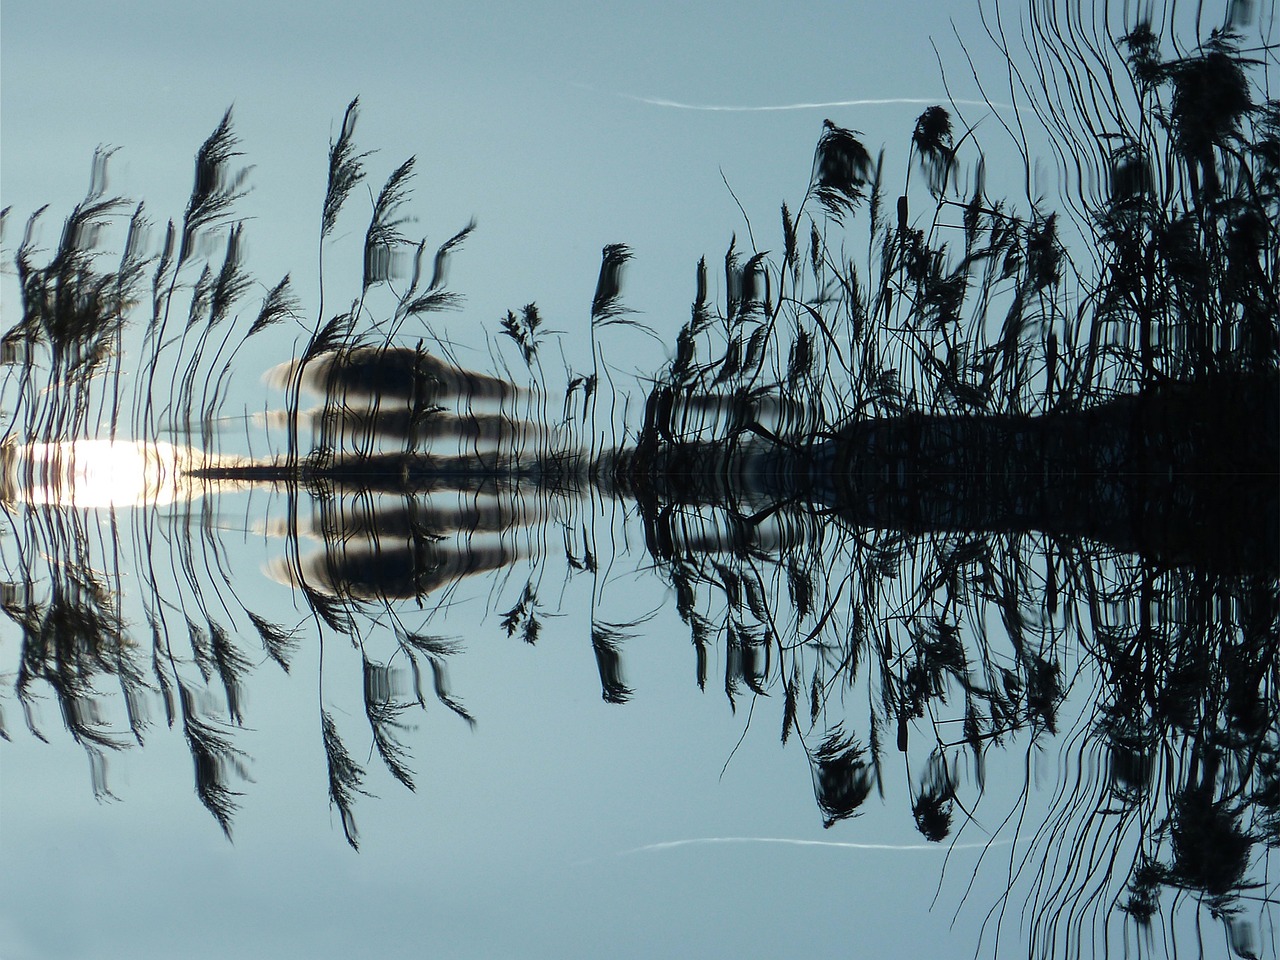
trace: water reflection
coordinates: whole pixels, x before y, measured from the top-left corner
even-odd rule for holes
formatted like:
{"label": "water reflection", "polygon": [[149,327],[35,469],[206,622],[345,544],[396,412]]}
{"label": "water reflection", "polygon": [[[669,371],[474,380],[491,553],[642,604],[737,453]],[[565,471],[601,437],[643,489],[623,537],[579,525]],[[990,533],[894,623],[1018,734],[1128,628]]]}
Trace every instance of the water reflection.
{"label": "water reflection", "polygon": [[533,524],[548,524],[549,518],[537,516],[536,504],[514,489],[445,491],[395,498],[369,492],[343,494],[317,504],[312,529],[321,534],[319,549],[299,557],[296,567],[283,557],[275,559],[268,570],[280,582],[319,590],[335,597],[375,601],[427,598],[471,575],[498,570],[528,556],[529,548],[522,535],[537,535],[540,531],[527,529]]}
{"label": "water reflection", "polygon": [[[899,775],[909,783],[910,818],[926,843],[983,843],[1003,891],[984,909],[991,937],[1025,937],[1033,954],[1105,952],[1119,927],[1201,910],[1221,923],[1238,955],[1249,956],[1269,893],[1266,856],[1280,841],[1280,723],[1275,652],[1280,641],[1275,318],[1276,172],[1274,101],[1253,129],[1253,154],[1222,150],[1223,124],[1190,137],[1187,77],[1249,61],[1220,37],[1190,60],[1165,61],[1135,32],[1135,83],[1170,82],[1180,114],[1162,144],[1182,175],[1173,211],[1148,203],[1155,174],[1135,146],[1114,156],[1113,194],[1095,211],[1111,262],[1085,298],[1103,305],[1088,324],[1068,312],[1066,253],[1052,214],[1015,215],[983,191],[980,156],[966,185],[947,111],[925,111],[912,138],[938,217],[928,230],[912,224],[905,191],[894,223],[881,211],[884,171],[853,132],[827,122],[818,141],[812,183],[795,212],[782,207],[783,259],[728,246],[719,301],[699,263],[692,309],[667,366],[646,385],[640,420],[606,448],[597,422],[603,329],[631,325],[621,298],[627,247],[606,246],[589,315],[593,368],[552,387],[538,357],[544,331],[535,303],[498,321],[525,365],[523,382],[463,368],[445,345],[397,337],[402,320],[453,305],[442,267],[472,228],[441,245],[430,281],[421,270],[424,247],[398,235],[412,162],[395,169],[373,203],[357,296],[336,316],[318,312],[300,351],[266,375],[282,402],[260,419],[260,452],[223,453],[216,424],[238,347],[299,310],[285,278],[239,323],[247,283],[236,225],[222,252],[200,241],[242,193],[229,115],[200,150],[192,204],[155,258],[142,253],[138,207],[118,266],[100,269],[95,226],[119,208],[98,174],[48,264],[36,266],[30,225],[17,254],[25,315],[5,341],[15,419],[5,444],[4,610],[21,634],[13,694],[30,734],[45,739],[44,700],[89,757],[94,793],[110,795],[108,756],[150,737],[156,710],[184,738],[199,800],[230,837],[253,760],[241,742],[255,673],[269,661],[289,674],[303,645],[318,649],[314,737],[323,752],[329,800],[352,847],[372,765],[416,790],[413,717],[439,704],[466,727],[477,722],[448,670],[466,651],[451,613],[471,604],[477,629],[536,645],[559,612],[555,575],[590,582],[589,644],[603,701],[621,706],[643,695],[628,678],[627,651],[654,614],[620,618],[603,598],[618,557],[639,553],[689,635],[691,683],[724,696],[726,709],[773,721],[783,748],[803,752],[822,825],[849,829]],[[260,570],[296,597],[296,611],[252,607],[258,571],[232,562],[217,502],[238,489],[270,494],[258,520],[270,534]],[[1071,770],[1038,823],[1023,815],[1036,783],[987,783],[994,756],[1058,752]],[[321,249],[359,175],[353,102],[331,151]],[[137,396],[119,393],[125,315],[148,304]],[[869,282],[844,255],[838,231],[864,209],[870,220]],[[122,438],[125,421],[142,437],[169,428],[202,441],[192,448]],[[1126,240],[1134,231],[1157,235],[1144,274]],[[384,285],[395,299],[390,321],[374,318],[365,297]],[[354,655],[360,670],[325,674],[326,648]],[[963,218],[953,250],[937,238],[943,209]],[[359,698],[360,715],[336,708],[340,690]]]}
{"label": "water reflection", "polygon": [[0,497],[7,502],[80,508],[113,508],[165,506],[204,495],[209,488],[195,477],[196,468],[212,464],[209,455],[162,441],[140,442],[119,440],[83,439],[50,443],[36,442],[6,446],[0,454]]}
{"label": "water reflection", "polygon": [[[850,525],[828,510],[757,501],[710,504],[652,503],[630,521],[690,633],[690,681],[776,722],[782,744],[808,753],[816,809],[827,827],[860,815],[899,768],[911,783],[911,816],[927,842],[980,838],[1011,869],[1010,904],[1029,898],[1032,937],[1046,949],[1096,922],[1103,937],[1116,909],[1146,924],[1189,892],[1242,938],[1265,876],[1265,851],[1280,841],[1280,763],[1274,650],[1280,628],[1280,584],[1272,570],[1232,575],[1164,565],[1085,540],[1033,532],[912,534]],[[188,743],[198,798],[230,834],[241,793],[252,788],[248,757],[236,741],[261,653],[287,672],[299,643],[356,645],[361,675],[323,678],[318,734],[329,770],[329,793],[349,842],[358,844],[357,812],[368,774],[363,745],[406,787],[416,787],[410,715],[434,702],[474,723],[447,670],[465,646],[431,624],[449,604],[487,592],[490,629],[535,644],[553,608],[546,589],[506,582],[505,570],[561,549],[570,570],[598,577],[600,559],[570,525],[581,520],[562,493],[512,485],[393,495],[365,489],[310,491],[311,521],[277,541],[284,548],[265,568],[306,597],[305,615],[283,619],[237,605],[243,577],[218,568],[219,539],[194,512],[111,511],[108,534],[85,509],[46,503],[24,504],[6,549],[5,612],[22,631],[22,654],[14,691],[30,733],[43,737],[39,703],[51,697],[66,728],[91,757],[95,791],[109,794],[107,756],[146,739],[156,707]],[[1013,809],[982,813],[991,751],[1055,750],[1068,743],[1080,766],[1041,824],[1021,822]],[[604,700],[622,705],[638,694],[627,682],[627,647],[644,625],[611,622],[602,609],[593,620],[590,639]],[[325,707],[324,688],[335,684],[359,689],[365,713],[363,734]],[[144,585],[142,630],[124,616],[118,597],[125,580]],[[167,553],[175,576],[164,583],[154,573]],[[130,560],[120,544],[147,544]]]}

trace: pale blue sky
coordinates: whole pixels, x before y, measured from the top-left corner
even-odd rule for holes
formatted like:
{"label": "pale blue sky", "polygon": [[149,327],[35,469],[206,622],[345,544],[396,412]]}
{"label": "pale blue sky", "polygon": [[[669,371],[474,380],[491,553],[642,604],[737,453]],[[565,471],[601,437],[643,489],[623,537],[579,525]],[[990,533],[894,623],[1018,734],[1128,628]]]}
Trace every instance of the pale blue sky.
{"label": "pale blue sky", "polygon": [[[970,3],[815,3],[784,10],[775,4],[365,4],[186,4],[6,3],[3,24],[3,196],[17,220],[46,200],[60,213],[82,195],[94,146],[118,145],[112,189],[144,199],[157,221],[182,214],[194,150],[232,103],[255,190],[244,205],[253,264],[268,283],[291,270],[308,304],[314,304],[314,238],[330,135],[352,95],[363,98],[358,145],[380,151],[368,164],[373,190],[406,155],[418,155],[417,229],[439,242],[475,216],[480,226],[454,264],[453,285],[469,299],[464,315],[448,318],[449,328],[493,327],[505,310],[535,299],[554,328],[583,334],[602,245],[622,241],[636,250],[625,293],[645,321],[667,336],[686,318],[697,257],[718,258],[743,220],[721,178],[721,169],[751,217],[762,249],[777,245],[778,205],[800,201],[823,117],[865,132],[870,145],[889,144],[889,170],[902,167],[918,104],[834,107],[775,112],[705,112],[641,103],[635,97],[708,105],[761,106],[897,97],[941,101],[945,95],[929,37],[957,64],[963,63],[948,15],[976,49],[988,49]],[[350,236],[361,235],[368,199],[355,196],[346,225]],[[957,97],[974,94],[966,67],[951,77]],[[623,367],[650,369],[660,358],[653,346],[645,352]]]}

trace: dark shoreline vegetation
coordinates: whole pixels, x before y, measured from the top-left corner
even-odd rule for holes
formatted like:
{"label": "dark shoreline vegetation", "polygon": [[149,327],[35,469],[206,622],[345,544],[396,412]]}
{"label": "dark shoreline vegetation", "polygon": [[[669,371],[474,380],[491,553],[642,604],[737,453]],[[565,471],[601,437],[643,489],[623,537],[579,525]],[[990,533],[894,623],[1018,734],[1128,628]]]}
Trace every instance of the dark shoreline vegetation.
{"label": "dark shoreline vegetation", "polygon": [[[609,338],[643,327],[621,298],[628,247],[606,246],[589,314],[593,366],[556,382],[542,363],[550,335],[535,302],[509,312],[496,326],[520,371],[499,355],[492,373],[468,371],[430,330],[431,315],[461,305],[445,276],[474,222],[433,249],[407,236],[412,158],[392,171],[373,202],[356,294],[336,313],[326,249],[371,156],[356,148],[357,101],[349,105],[331,149],[320,227],[321,292],[310,320],[286,275],[254,305],[238,205],[247,187],[229,111],[198,152],[191,201],[152,253],[144,207],[107,194],[108,150],[95,155],[90,189],[43,260],[33,214],[13,255],[24,315],[2,339],[9,420],[1,447],[4,510],[16,548],[5,547],[3,610],[22,632],[21,668],[13,687],[27,726],[42,739],[35,702],[52,693],[68,732],[90,755],[95,791],[107,796],[106,756],[146,737],[152,695],[190,746],[198,796],[229,836],[248,759],[235,742],[256,645],[286,672],[304,636],[359,648],[367,729],[357,735],[318,704],[331,801],[351,846],[368,771],[348,744],[362,735],[395,779],[415,788],[405,713],[434,700],[474,724],[446,673],[460,647],[421,615],[465,580],[552,551],[546,529],[562,531],[568,575],[591,578],[591,644],[606,702],[629,701],[622,651],[643,625],[609,617],[595,526],[573,506],[583,498],[610,501],[643,530],[644,548],[688,629],[700,688],[718,651],[727,700],[772,696],[784,745],[794,736],[809,757],[816,804],[827,827],[859,814],[898,753],[912,781],[912,816],[923,837],[940,842],[976,826],[989,751],[1035,748],[1056,735],[1071,691],[1094,683],[1095,700],[1074,724],[1102,771],[1054,796],[1052,819],[1011,855],[1009,896],[988,915],[993,937],[1026,935],[1032,955],[1086,954],[1122,918],[1147,927],[1192,902],[1222,922],[1237,955],[1252,956],[1254,907],[1271,905],[1266,859],[1280,837],[1280,101],[1264,97],[1275,54],[1223,28],[1182,53],[1141,23],[1112,44],[1113,58],[1039,23],[1056,56],[1008,91],[1087,175],[1061,214],[992,198],[974,133],[939,105],[917,119],[900,193],[856,132],[825,122],[805,197],[781,208],[778,254],[730,242],[721,271],[698,263],[691,315],[638,401],[628,407],[605,362]],[[281,570],[308,614],[282,624],[242,605],[207,516],[207,501],[227,486],[272,488],[286,501],[287,552]],[[222,454],[222,411],[246,344],[291,322],[307,331],[271,377],[284,399],[274,425],[279,454]],[[173,440],[141,501],[108,504],[112,545],[69,491],[93,440],[137,448],[158,464],[162,434]],[[1046,107],[1057,68],[1121,93],[1066,120]],[[500,633],[535,644],[547,615],[535,575],[500,614]],[[122,537],[138,552],[139,616],[124,611]],[[308,556],[300,543],[308,504],[322,547]],[[127,220],[118,261],[105,268],[107,238]],[[124,725],[104,720],[112,687],[124,701]],[[1063,239],[1067,221],[1087,238],[1083,249]]]}

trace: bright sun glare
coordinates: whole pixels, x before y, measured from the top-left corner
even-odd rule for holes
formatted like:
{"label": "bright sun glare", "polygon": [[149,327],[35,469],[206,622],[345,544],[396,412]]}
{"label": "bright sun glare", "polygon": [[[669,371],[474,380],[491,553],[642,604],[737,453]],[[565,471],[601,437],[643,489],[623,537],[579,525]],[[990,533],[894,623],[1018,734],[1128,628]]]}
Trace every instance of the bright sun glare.
{"label": "bright sun glare", "polygon": [[2,499],[33,504],[67,506],[83,508],[159,506],[190,498],[197,493],[197,487],[183,472],[192,462],[192,452],[162,441],[144,442],[81,439],[56,443],[35,442],[11,447],[4,452]]}

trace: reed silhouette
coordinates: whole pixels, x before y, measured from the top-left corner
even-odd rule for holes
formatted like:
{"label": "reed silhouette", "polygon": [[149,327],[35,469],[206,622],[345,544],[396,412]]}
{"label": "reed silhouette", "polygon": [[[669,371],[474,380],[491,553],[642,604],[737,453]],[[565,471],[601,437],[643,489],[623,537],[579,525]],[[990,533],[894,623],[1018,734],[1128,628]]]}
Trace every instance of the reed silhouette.
{"label": "reed silhouette", "polygon": [[[13,255],[23,314],[2,341],[11,418],[2,443],[4,610],[22,634],[14,696],[36,737],[40,695],[52,696],[68,733],[89,753],[95,793],[108,793],[107,755],[147,738],[153,698],[190,747],[197,796],[229,836],[249,759],[236,740],[257,654],[289,673],[302,643],[318,648],[316,717],[332,803],[351,846],[370,772],[349,744],[359,735],[397,782],[416,788],[409,714],[437,704],[473,723],[446,670],[462,646],[432,621],[466,585],[488,577],[495,633],[536,645],[546,624],[551,530],[561,531],[565,576],[592,580],[589,642],[607,703],[644,696],[626,679],[626,644],[644,625],[611,618],[603,540],[581,498],[609,498],[642,532],[643,548],[689,631],[697,686],[719,661],[728,705],[775,703],[782,738],[808,755],[817,812],[827,828],[863,814],[898,763],[911,786],[911,817],[925,840],[942,843],[969,829],[1012,844],[1005,893],[986,916],[992,942],[1019,935],[1031,956],[1094,955],[1115,943],[1113,928],[1202,909],[1221,923],[1238,956],[1258,955],[1252,905],[1270,906],[1265,857],[1280,841],[1280,676],[1280,105],[1265,96],[1274,50],[1245,48],[1233,19],[1192,47],[1142,21],[1110,33],[1109,7],[1084,32],[1062,4],[1035,3],[1020,34],[1034,68],[1012,75],[1010,93],[1027,118],[1040,118],[1081,173],[1061,212],[991,197],[976,133],[939,104],[917,118],[900,191],[857,132],[824,122],[804,197],[780,208],[781,258],[729,241],[718,299],[701,260],[690,314],[622,436],[598,415],[611,328],[642,328],[623,300],[626,245],[605,246],[595,293],[583,306],[592,341],[592,371],[549,380],[541,348],[553,334],[533,301],[495,320],[522,373],[468,371],[444,341],[405,335],[405,321],[460,306],[445,271],[475,224],[438,245],[428,277],[425,241],[405,236],[413,159],[395,168],[372,200],[359,272],[336,314],[328,244],[371,155],[356,148],[359,102],[351,101],[331,149],[317,246],[321,277],[314,320],[267,378],[284,403],[262,420],[269,455],[224,451],[223,411],[245,342],[300,316],[301,301],[285,276],[252,308],[238,207],[246,188],[229,112],[198,151],[191,201],[152,255],[143,207],[106,194],[107,151],[94,155],[90,187],[41,266],[35,213]],[[284,547],[268,570],[299,597],[302,612],[285,622],[245,607],[210,516],[224,488],[273,490]],[[1102,771],[1059,785],[1044,825],[977,816],[994,752],[1044,750],[1056,738]],[[137,448],[138,475],[102,497],[109,533],[87,519],[89,470],[104,438]],[[329,704],[325,645],[356,651],[365,729],[357,734]],[[997,5],[990,35],[1011,63],[1019,59]],[[1050,108],[1065,75],[1082,89],[1071,112]],[[105,239],[126,216],[122,253],[106,267]],[[139,337],[137,376],[124,377],[125,338]],[[137,584],[140,616],[125,616],[123,582]],[[106,720],[115,689],[125,705],[123,725]],[[534,572],[514,587],[506,576],[527,560]],[[189,442],[161,447],[162,430]],[[1014,137],[1030,168],[1029,139]]]}

